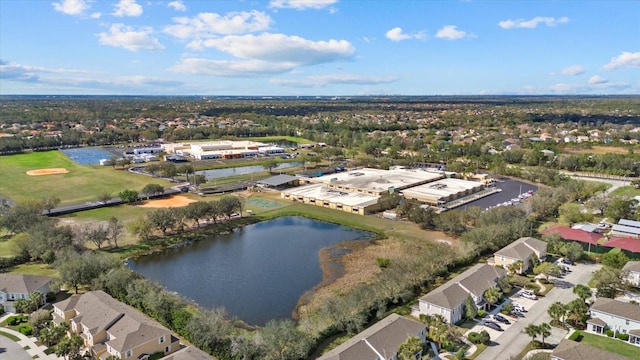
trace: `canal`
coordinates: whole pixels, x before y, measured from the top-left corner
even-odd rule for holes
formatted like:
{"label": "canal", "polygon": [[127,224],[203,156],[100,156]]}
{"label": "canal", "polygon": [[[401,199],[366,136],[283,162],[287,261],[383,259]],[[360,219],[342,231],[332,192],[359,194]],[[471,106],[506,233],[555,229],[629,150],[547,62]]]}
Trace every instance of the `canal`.
{"label": "canal", "polygon": [[320,249],[348,240],[367,240],[372,238],[373,234],[344,227],[340,225],[322,222],[301,217],[283,217],[240,228],[230,234],[218,236],[209,240],[139,258],[128,263],[130,267],[152,281],[158,282],[170,291],[174,291],[206,308],[224,307],[228,313],[252,325],[264,325],[268,320],[290,318],[300,297],[322,282],[322,275],[319,256]]}

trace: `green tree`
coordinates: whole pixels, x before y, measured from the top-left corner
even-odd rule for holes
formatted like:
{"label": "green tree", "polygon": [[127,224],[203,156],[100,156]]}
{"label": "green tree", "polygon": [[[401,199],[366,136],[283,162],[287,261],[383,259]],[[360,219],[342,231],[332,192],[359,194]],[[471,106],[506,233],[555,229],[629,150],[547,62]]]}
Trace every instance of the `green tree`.
{"label": "green tree", "polygon": [[105,204],[109,202],[110,201],[112,197],[111,193],[107,192],[102,192],[104,193],[99,194],[97,198],[98,202]]}
{"label": "green tree", "polygon": [[0,227],[4,227],[11,233],[16,234],[22,232],[27,232],[35,224],[45,221],[46,217],[42,216],[43,208],[42,202],[38,201],[27,200],[18,203],[8,209],[0,218]]}
{"label": "green tree", "polygon": [[55,354],[64,358],[65,359],[75,359],[79,354],[80,350],[84,344],[84,340],[80,336],[76,334],[72,334],[71,336],[62,338],[55,348]]}
{"label": "green tree", "polygon": [[551,326],[547,323],[541,323],[538,327],[539,335],[541,336],[542,342],[543,347],[547,347],[545,345],[545,338],[551,335]]}
{"label": "green tree", "polygon": [[588,306],[586,304],[582,299],[578,298],[570,301],[567,305],[568,316],[574,320],[574,326],[582,322],[583,318],[588,310]]}
{"label": "green tree", "polygon": [[263,165],[264,169],[269,171],[269,173],[272,173],[273,169],[277,168],[279,164],[277,160],[272,158],[267,160],[263,163]]}
{"label": "green tree", "polygon": [[591,288],[585,285],[581,284],[576,284],[573,289],[573,293],[577,295],[578,297],[584,301],[592,296],[592,293]]}
{"label": "green tree", "polygon": [[45,295],[41,292],[36,290],[32,292],[29,296],[30,309],[31,311],[35,311],[43,304],[45,297]]}
{"label": "green tree", "polygon": [[423,344],[421,339],[415,336],[409,336],[403,343],[399,345],[398,350],[398,360],[416,360],[416,355],[421,353],[423,349]]}
{"label": "green tree", "polygon": [[483,295],[484,299],[486,300],[489,305],[490,308],[497,303],[500,299],[502,295],[500,289],[496,287],[493,287],[486,290]]}
{"label": "green tree", "polygon": [[163,194],[165,190],[164,187],[158,184],[151,183],[146,185],[145,185],[141,192],[144,195],[149,199],[151,196],[155,196]]}
{"label": "green tree", "polygon": [[122,202],[127,203],[127,204],[134,203],[138,201],[138,192],[134,190],[123,190],[117,195],[121,198]]}
{"label": "green tree", "polygon": [[536,340],[535,339],[540,333],[539,326],[534,324],[530,324],[524,328],[525,333],[532,338],[532,342]]}
{"label": "green tree", "polygon": [[575,242],[567,242],[562,246],[561,250],[561,254],[565,256],[566,258],[571,260],[575,262],[581,259],[584,253],[584,251],[582,247],[579,243]]}
{"label": "green tree", "polygon": [[308,335],[297,329],[294,323],[290,320],[270,320],[260,332],[264,342],[266,352],[265,359],[270,360],[275,360],[279,359],[286,360],[295,360],[305,358],[308,354],[312,346],[312,342]]}
{"label": "green tree", "polygon": [[109,220],[108,223],[108,234],[109,240],[114,242],[115,249],[119,247],[117,241],[119,237],[124,231],[124,226],[122,222],[117,218],[112,216]]}
{"label": "green tree", "polygon": [[466,300],[465,301],[465,317],[468,319],[472,319],[476,317],[478,312],[477,306],[476,306],[475,302],[471,296],[468,296]]}
{"label": "green tree", "polygon": [[533,268],[534,275],[535,274],[543,274],[548,282],[549,276],[551,276],[558,277],[561,273],[560,267],[548,262],[544,262]]}
{"label": "green tree", "polygon": [[567,310],[566,305],[560,302],[554,302],[548,309],[547,311],[549,315],[552,319],[553,323],[558,324],[560,324],[562,319],[563,320],[567,313]]}
{"label": "green tree", "polygon": [[130,222],[127,226],[130,232],[135,235],[139,237],[144,241],[148,241],[150,239],[153,232],[153,225],[150,220],[146,217],[139,217],[134,221]]}
{"label": "green tree", "polygon": [[48,197],[42,200],[42,207],[48,214],[52,213],[50,212],[59,205],[61,201],[58,197]]}
{"label": "green tree", "polygon": [[623,288],[625,276],[624,272],[618,269],[605,266],[594,273],[592,281],[596,289],[596,296],[610,298],[615,298],[619,289]]}
{"label": "green tree", "polygon": [[517,260],[508,266],[508,271],[513,274],[518,274],[522,273],[523,265],[523,261],[521,260]]}
{"label": "green tree", "polygon": [[618,249],[614,249],[602,255],[601,261],[605,265],[614,268],[618,269],[622,269],[629,260],[628,256]]}
{"label": "green tree", "polygon": [[638,201],[634,199],[615,198],[617,199],[612,200],[608,207],[607,207],[605,211],[605,215],[613,222],[617,222],[621,219],[629,219],[633,218],[634,210],[638,203]]}

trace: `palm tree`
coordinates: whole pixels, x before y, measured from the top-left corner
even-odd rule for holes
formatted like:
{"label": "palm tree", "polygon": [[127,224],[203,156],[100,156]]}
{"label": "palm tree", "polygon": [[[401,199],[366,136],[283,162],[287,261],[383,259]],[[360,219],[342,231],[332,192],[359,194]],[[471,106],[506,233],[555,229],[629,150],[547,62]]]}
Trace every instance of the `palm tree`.
{"label": "palm tree", "polygon": [[560,323],[560,320],[563,319],[567,312],[567,308],[566,305],[560,302],[554,302],[548,309],[548,313],[551,318],[552,318],[554,324],[555,323]]}
{"label": "palm tree", "polygon": [[526,334],[532,337],[532,342],[536,340],[535,339],[539,333],[540,331],[538,326],[533,324],[531,324],[524,328]]}
{"label": "palm tree", "polygon": [[498,302],[501,296],[501,291],[497,288],[488,288],[484,293],[484,298],[489,304],[491,308],[495,303],[497,303]]}
{"label": "palm tree", "polygon": [[523,261],[521,260],[517,260],[508,267],[509,272],[513,274],[518,274],[522,272],[523,265]]}
{"label": "palm tree", "polygon": [[574,324],[577,324],[582,321],[583,315],[587,312],[588,308],[584,301],[579,298],[568,303],[567,306],[568,313],[574,320]]}
{"label": "palm tree", "polygon": [[398,360],[414,360],[417,354],[421,352],[423,348],[423,344],[421,339],[415,336],[411,336],[403,343],[399,345],[398,350]]}
{"label": "palm tree", "polygon": [[573,289],[573,293],[577,295],[578,297],[584,301],[592,296],[592,292],[590,288],[588,286],[581,284],[577,284]]}
{"label": "palm tree", "polygon": [[539,334],[541,335],[543,347],[545,347],[545,337],[547,337],[551,335],[551,326],[547,323],[541,323],[538,327]]}
{"label": "palm tree", "polygon": [[45,296],[42,292],[38,291],[33,291],[29,296],[29,301],[31,306],[30,306],[33,311],[37,310],[41,305],[45,297]]}

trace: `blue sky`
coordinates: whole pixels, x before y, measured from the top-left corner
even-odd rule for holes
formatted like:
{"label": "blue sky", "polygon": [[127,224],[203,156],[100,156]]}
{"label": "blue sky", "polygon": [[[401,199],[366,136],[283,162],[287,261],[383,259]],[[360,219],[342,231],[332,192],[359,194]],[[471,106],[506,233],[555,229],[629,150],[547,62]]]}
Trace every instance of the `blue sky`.
{"label": "blue sky", "polygon": [[233,95],[433,95],[640,94],[640,1],[593,1],[371,0],[164,0],[0,0],[0,94]]}

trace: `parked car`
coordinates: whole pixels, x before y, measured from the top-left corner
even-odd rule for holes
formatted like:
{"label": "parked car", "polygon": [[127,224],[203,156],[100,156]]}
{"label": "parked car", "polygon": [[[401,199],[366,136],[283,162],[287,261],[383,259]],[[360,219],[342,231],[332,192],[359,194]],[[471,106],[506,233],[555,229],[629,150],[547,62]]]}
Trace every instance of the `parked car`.
{"label": "parked car", "polygon": [[511,314],[514,316],[518,317],[523,318],[525,317],[524,313],[520,311],[513,309],[515,310],[512,310]]}
{"label": "parked car", "polygon": [[503,331],[503,329],[497,323],[490,321],[486,321],[482,324],[494,330],[499,331]]}
{"label": "parked car", "polygon": [[526,312],[525,307],[517,303],[512,303],[513,309],[513,310],[521,312]]}
{"label": "parked car", "polygon": [[561,268],[562,271],[566,273],[568,273],[572,272],[570,268],[568,266],[564,266],[564,264]]}
{"label": "parked car", "polygon": [[562,264],[571,265],[575,265],[575,264],[572,260],[564,258],[561,261]]}
{"label": "parked car", "polygon": [[510,321],[508,320],[503,316],[499,314],[495,314],[494,316],[493,314],[493,319],[505,324],[510,324]]}
{"label": "parked car", "polygon": [[538,299],[536,295],[533,293],[529,291],[523,291],[519,294],[523,297],[532,300],[536,300]]}

